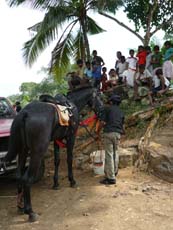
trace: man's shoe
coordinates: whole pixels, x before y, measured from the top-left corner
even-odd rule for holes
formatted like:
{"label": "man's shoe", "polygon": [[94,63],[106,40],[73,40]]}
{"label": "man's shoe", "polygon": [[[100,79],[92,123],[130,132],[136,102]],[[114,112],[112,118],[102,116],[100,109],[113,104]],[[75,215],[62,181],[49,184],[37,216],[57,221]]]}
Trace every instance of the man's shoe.
{"label": "man's shoe", "polygon": [[106,178],[100,181],[101,184],[109,185],[116,184],[116,180],[114,179],[110,179]]}

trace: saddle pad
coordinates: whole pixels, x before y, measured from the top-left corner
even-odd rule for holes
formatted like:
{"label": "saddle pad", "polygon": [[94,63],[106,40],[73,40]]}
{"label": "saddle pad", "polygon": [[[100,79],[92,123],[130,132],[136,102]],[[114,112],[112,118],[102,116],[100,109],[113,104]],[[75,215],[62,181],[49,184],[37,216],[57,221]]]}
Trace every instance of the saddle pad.
{"label": "saddle pad", "polygon": [[58,112],[60,125],[65,126],[69,126],[69,122],[70,118],[69,116],[69,112],[66,106],[64,106],[57,104],[57,110]]}

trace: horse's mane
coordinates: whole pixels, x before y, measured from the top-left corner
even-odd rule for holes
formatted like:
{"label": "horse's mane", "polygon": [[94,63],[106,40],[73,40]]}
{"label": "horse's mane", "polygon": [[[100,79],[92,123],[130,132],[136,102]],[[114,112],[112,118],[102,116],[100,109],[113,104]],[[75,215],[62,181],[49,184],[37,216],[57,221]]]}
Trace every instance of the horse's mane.
{"label": "horse's mane", "polygon": [[68,90],[67,95],[70,95],[76,92],[83,91],[85,89],[92,89],[93,88],[90,84],[86,84],[84,85],[80,85],[80,87],[78,87],[72,90],[73,91],[69,91]]}

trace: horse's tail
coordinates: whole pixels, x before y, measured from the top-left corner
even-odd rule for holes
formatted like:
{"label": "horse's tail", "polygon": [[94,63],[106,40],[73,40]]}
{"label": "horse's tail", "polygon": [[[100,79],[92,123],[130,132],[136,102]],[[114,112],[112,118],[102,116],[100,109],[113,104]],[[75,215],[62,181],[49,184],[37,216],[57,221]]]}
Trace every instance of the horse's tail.
{"label": "horse's tail", "polygon": [[9,140],[8,151],[7,155],[5,157],[5,162],[9,162],[16,158],[16,157],[22,150],[26,142],[24,141],[25,139],[25,119],[26,119],[28,115],[26,111],[25,113],[24,111],[20,113],[15,117],[15,118],[12,124],[11,129],[10,138]]}

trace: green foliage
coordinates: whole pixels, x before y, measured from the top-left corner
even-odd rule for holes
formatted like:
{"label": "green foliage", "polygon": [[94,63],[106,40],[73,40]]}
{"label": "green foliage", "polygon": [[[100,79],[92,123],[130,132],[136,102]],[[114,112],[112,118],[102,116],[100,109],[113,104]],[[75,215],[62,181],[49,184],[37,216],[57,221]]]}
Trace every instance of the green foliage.
{"label": "green foliage", "polygon": [[39,83],[28,82],[24,83],[21,84],[20,89],[21,94],[18,94],[9,96],[9,98],[12,102],[14,105],[16,101],[20,101],[22,106],[22,107],[34,100],[37,100],[41,94],[49,94],[53,96],[57,94],[57,93],[64,94],[64,96],[67,92],[68,85],[66,80],[64,79],[59,79],[59,81],[53,79],[53,76],[49,76],[45,78]]}
{"label": "green foliage", "polygon": [[[156,27],[156,28],[163,24],[163,25],[162,29],[168,33],[172,33],[173,31],[173,23],[172,25],[173,17],[172,17],[173,1],[171,0],[166,0],[168,1],[162,0],[158,1],[154,0],[126,0],[124,2],[124,10],[127,14],[127,17],[135,23],[136,31],[139,31],[141,27],[143,28],[145,32],[147,31],[148,27],[149,20],[148,15],[152,12],[153,8],[154,10],[151,23],[149,26],[152,28]],[[169,23],[169,18],[170,20],[172,18],[172,19]]]}
{"label": "green foliage", "polygon": [[[92,0],[70,0],[66,1],[58,0],[60,1],[50,0],[6,0],[11,7],[13,6],[26,5],[32,8],[37,9],[45,10],[45,15],[42,21],[33,26],[28,28],[36,34],[28,41],[24,44],[23,51],[23,56],[27,65],[31,66],[36,60],[42,51],[54,40],[58,39],[57,43],[52,53],[51,67],[51,71],[59,78],[63,75],[70,63],[70,59],[82,58],[84,61],[90,57],[90,51],[89,47],[88,34],[95,34],[100,33],[104,31],[101,27],[99,27],[95,21],[88,16],[90,11],[97,11],[101,9],[108,12],[114,12],[117,8],[118,4],[122,4],[121,0],[108,0],[110,1],[102,0],[98,1]],[[62,32],[60,35],[60,30],[61,28]]]}
{"label": "green foliage", "polygon": [[147,109],[148,107],[148,105],[142,105],[140,101],[139,102],[137,101],[131,101],[129,100],[127,105],[127,103],[123,104],[123,102],[120,107],[121,107],[121,108],[125,114],[126,118],[127,117],[131,115],[136,112]]}

